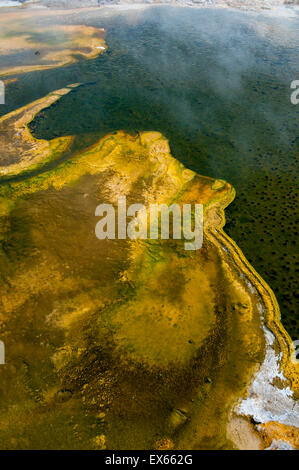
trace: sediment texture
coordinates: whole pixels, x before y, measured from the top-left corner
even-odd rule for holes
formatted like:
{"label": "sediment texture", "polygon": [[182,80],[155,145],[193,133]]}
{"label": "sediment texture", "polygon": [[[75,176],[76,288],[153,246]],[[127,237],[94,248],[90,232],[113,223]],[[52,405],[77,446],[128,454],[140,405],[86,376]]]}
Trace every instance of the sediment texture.
{"label": "sediment texture", "polygon": [[[46,160],[55,146],[53,141],[41,143],[29,135],[27,125],[37,108],[35,103],[11,115],[8,131],[20,132],[19,146],[20,156],[13,169],[24,176],[19,180],[0,186],[1,248],[0,256],[1,282],[0,338],[6,345],[6,365],[0,367],[0,440],[2,448],[27,449],[77,449],[86,448],[107,449],[174,448],[182,449],[263,448],[281,444],[296,447],[298,443],[297,413],[298,383],[298,367],[290,362],[290,340],[279,321],[279,309],[273,293],[248,263],[236,245],[223,232],[224,210],[234,197],[234,188],[228,183],[198,175],[186,168],[171,156],[167,140],[157,132],[146,132],[132,136],[121,131],[108,135],[92,146],[75,154],[52,169],[30,177],[23,173],[29,142],[34,146],[47,146]],[[186,252],[182,240],[98,240],[95,235],[95,208],[102,202],[117,204],[118,197],[125,195],[131,203],[200,203],[204,205],[204,242],[201,250]],[[282,419],[278,403],[267,408],[264,401],[270,401],[273,394],[283,393],[286,419]],[[274,357],[274,377],[263,372],[272,350]],[[250,405],[255,401],[261,422],[253,425]],[[44,107],[57,98],[56,93],[44,98]]]}

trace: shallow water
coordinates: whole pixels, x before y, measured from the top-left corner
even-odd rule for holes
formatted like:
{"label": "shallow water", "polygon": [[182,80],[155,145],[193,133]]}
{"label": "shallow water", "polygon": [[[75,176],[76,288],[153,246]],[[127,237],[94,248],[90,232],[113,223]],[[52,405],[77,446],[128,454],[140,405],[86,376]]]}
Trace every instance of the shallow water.
{"label": "shallow water", "polygon": [[[274,290],[281,308],[283,323],[294,339],[299,339],[299,326],[296,317],[296,275],[298,268],[295,259],[297,211],[298,126],[299,108],[290,103],[290,83],[299,77],[299,18],[276,18],[231,11],[159,7],[136,12],[108,14],[100,12],[74,14],[69,18],[63,17],[59,21],[71,24],[86,24],[106,28],[109,51],[103,56],[91,61],[84,61],[59,69],[25,74],[7,88],[7,105],[3,113],[27,103],[69,83],[82,82],[81,86],[37,116],[31,127],[36,137],[49,139],[61,135],[77,134],[76,146],[84,147],[108,132],[119,129],[130,131],[154,130],[161,131],[170,141],[172,154],[190,168],[204,175],[225,179],[234,185],[237,191],[237,198],[226,211],[227,220],[226,231],[237,243],[255,268]],[[53,19],[42,18],[44,25]]]}

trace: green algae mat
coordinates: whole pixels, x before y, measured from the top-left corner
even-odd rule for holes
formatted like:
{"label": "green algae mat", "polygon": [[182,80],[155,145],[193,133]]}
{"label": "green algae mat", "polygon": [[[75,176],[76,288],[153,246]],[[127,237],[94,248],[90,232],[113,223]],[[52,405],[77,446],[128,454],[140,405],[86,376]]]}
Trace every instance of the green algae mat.
{"label": "green algae mat", "polygon": [[[122,131],[108,135],[56,165],[54,169],[46,170],[49,161],[57,157],[57,140],[46,143],[33,138],[27,126],[32,114],[70,91],[65,88],[4,118],[15,125],[7,127],[7,140],[14,131],[18,137],[14,150],[18,158],[5,171],[23,179],[1,185],[0,191],[1,243],[0,261],[1,339],[6,346],[6,364],[0,367],[0,441],[2,449],[202,449],[264,448],[283,435],[293,447],[298,446],[298,432],[292,420],[286,421],[279,416],[280,405],[296,414],[298,390],[298,367],[291,362],[291,340],[279,322],[279,308],[271,290],[250,265],[236,245],[223,231],[225,207],[236,197],[233,187],[224,181],[197,175],[171,156],[168,142],[159,132],[147,132],[130,135]],[[118,198],[125,195],[130,203],[202,204],[204,212],[204,236],[202,249],[186,252],[182,240],[98,239],[95,235],[95,208],[102,202],[117,205]],[[255,395],[274,404],[262,404],[273,419],[262,421],[257,429],[246,404],[251,398],[250,385],[261,365],[266,364],[270,353],[281,370],[276,377],[264,376],[264,385],[270,381],[270,397],[255,389]],[[28,170],[44,164],[46,169],[36,176],[28,176]],[[58,139],[63,152],[69,146],[72,138]],[[33,153],[40,155],[41,148],[45,159],[36,161]],[[28,147],[32,158],[28,161]]]}
{"label": "green algae mat", "polygon": [[[58,102],[40,112],[29,126],[38,139],[52,140],[56,137],[74,136],[74,147],[81,147],[121,128],[134,135],[138,131],[159,131],[168,139],[172,155],[190,169],[200,174],[228,181],[236,188],[236,198],[226,211],[226,231],[235,240],[252,264],[272,288],[279,302],[283,324],[294,341],[299,339],[297,307],[298,297],[297,203],[298,199],[298,106],[292,105],[290,83],[298,77],[299,50],[298,17],[274,17],[264,11],[257,14],[227,10],[155,7],[131,12],[85,11],[17,10],[1,13],[0,46],[4,52],[0,57],[0,78],[6,82],[7,104],[0,107],[0,114],[6,114],[74,82],[84,84]],[[72,61],[68,66],[53,68],[58,61],[50,63],[48,54],[56,54],[59,40],[64,44],[59,51],[58,63]],[[85,61],[103,46],[104,28],[106,32],[106,51],[97,58]],[[17,65],[21,74],[8,76],[4,74]],[[30,70],[27,66],[35,68],[35,72],[21,73]],[[95,27],[98,33],[94,39]]]}

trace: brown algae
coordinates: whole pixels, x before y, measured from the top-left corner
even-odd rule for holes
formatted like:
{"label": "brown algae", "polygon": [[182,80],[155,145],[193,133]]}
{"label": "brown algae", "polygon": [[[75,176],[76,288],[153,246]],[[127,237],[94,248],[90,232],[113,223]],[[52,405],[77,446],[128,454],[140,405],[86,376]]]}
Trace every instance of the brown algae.
{"label": "brown algae", "polygon": [[[158,132],[146,132],[133,136],[120,131],[106,137],[46,173],[0,186],[1,247],[0,258],[1,283],[0,338],[6,346],[6,364],[0,367],[1,384],[0,431],[1,448],[33,449],[218,449],[245,448],[244,436],[251,436],[252,448],[266,448],[272,438],[286,440],[296,448],[298,427],[286,424],[254,424],[244,409],[257,373],[261,371],[269,350],[266,329],[274,335],[275,357],[284,376],[278,387],[290,390],[296,414],[298,390],[298,366],[290,362],[291,341],[279,322],[279,309],[273,293],[249,264],[234,242],[223,232],[225,207],[233,200],[235,192],[230,183],[201,176],[187,169],[171,156],[167,140]],[[204,244],[199,251],[185,252],[182,240],[98,240],[94,235],[96,205],[105,202],[115,204],[123,194],[130,203],[200,203],[204,205]],[[27,125],[33,114],[24,110],[23,132],[28,135]],[[50,158],[55,144],[50,140],[43,158]],[[23,155],[14,170],[23,170]],[[240,434],[235,431],[243,419]],[[69,145],[70,137],[63,144]]]}

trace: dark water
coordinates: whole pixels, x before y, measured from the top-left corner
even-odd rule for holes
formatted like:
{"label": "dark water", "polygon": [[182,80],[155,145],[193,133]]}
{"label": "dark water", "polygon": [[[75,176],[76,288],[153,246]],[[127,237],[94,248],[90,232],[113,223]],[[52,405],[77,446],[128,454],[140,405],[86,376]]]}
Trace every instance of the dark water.
{"label": "dark water", "polygon": [[173,155],[190,168],[204,175],[224,179],[233,184],[237,191],[237,197],[226,212],[227,219],[226,232],[236,241],[255,268],[274,290],[281,308],[283,323],[294,339],[299,339],[299,326],[296,312],[298,260],[296,256],[298,184],[297,176],[299,148],[298,130],[299,107],[290,103],[290,83],[299,78],[299,18],[278,19],[227,11],[166,8],[151,8],[142,12],[102,17],[98,14],[73,15],[71,23],[104,27],[108,29],[107,42],[110,50],[102,57],[55,70],[26,74],[8,89],[8,108],[14,109],[67,84],[81,82],[81,86],[38,115],[30,126],[36,137],[48,139],[58,136],[77,134],[75,147],[84,147],[108,132],[119,129],[131,132],[146,130],[161,131],[169,140]]}

